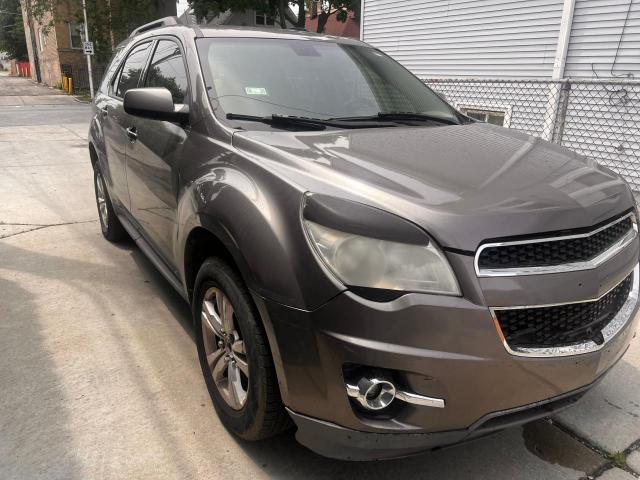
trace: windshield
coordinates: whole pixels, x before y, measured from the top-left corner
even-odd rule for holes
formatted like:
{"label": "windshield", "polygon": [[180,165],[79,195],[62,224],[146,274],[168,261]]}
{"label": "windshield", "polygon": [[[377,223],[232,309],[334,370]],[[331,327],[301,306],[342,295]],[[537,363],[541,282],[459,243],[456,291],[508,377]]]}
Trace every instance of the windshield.
{"label": "windshield", "polygon": [[398,63],[381,52],[371,47],[343,44],[325,40],[244,38],[207,38],[198,40],[198,49],[210,98],[215,111],[222,109],[222,115],[227,114],[258,116],[285,115],[326,119],[331,118],[365,117],[388,113],[410,113],[428,115],[456,122],[459,118],[456,112],[435,93]]}

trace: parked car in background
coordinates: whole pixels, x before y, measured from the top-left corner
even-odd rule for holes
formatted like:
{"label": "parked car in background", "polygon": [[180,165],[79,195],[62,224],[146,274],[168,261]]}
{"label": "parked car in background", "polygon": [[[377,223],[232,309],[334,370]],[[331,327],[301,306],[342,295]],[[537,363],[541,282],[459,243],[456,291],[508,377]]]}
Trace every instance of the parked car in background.
{"label": "parked car in background", "polygon": [[130,236],[192,308],[198,355],[213,404],[224,426],[246,441],[268,438],[295,424],[298,441],[322,455],[353,460],[392,458],[459,442],[548,415],[576,401],[622,357],[635,333],[638,289],[638,253],[637,216],[631,191],[617,174],[558,145],[464,116],[387,55],[359,41],[284,30],[186,27],[167,19],[138,28],[118,49],[95,98],[89,140],[102,233],[111,242]]}

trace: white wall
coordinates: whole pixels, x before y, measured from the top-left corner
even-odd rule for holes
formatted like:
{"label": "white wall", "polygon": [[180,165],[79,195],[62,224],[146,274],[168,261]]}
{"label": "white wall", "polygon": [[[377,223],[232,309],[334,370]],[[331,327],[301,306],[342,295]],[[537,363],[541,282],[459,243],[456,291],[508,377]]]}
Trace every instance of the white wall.
{"label": "white wall", "polygon": [[417,75],[423,77],[443,76],[506,77],[550,77],[553,65],[563,4],[563,0],[365,0],[363,15],[363,39],[394,57]]}
{"label": "white wall", "polygon": [[[565,72],[565,76],[588,78],[593,77],[592,64],[599,77],[610,77],[618,43],[622,39],[613,75],[623,75],[627,73],[632,73],[640,79],[640,0],[577,0],[576,3]],[[626,26],[625,21],[630,4],[631,6]]]}

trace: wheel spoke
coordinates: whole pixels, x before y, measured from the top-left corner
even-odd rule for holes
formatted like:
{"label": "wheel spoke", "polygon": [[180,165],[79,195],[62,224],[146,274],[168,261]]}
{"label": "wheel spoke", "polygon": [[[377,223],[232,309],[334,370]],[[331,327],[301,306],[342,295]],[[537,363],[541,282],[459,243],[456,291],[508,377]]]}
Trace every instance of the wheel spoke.
{"label": "wheel spoke", "polygon": [[207,362],[210,369],[213,372],[218,363],[223,362],[225,361],[221,360],[224,354],[224,350],[223,349],[219,349],[207,355]]}
{"label": "wheel spoke", "polygon": [[96,181],[96,185],[98,193],[98,198],[100,201],[104,201],[104,192],[101,175],[98,175]]}
{"label": "wheel spoke", "polygon": [[103,181],[102,177],[99,173],[96,178],[96,194],[99,212],[102,221],[104,225],[107,225],[108,218],[108,214],[106,202],[105,190]]}
{"label": "wheel spoke", "polygon": [[237,341],[232,344],[232,356],[241,372],[247,377],[249,376],[249,371],[248,364],[246,360],[246,356],[244,343],[241,339]]}
{"label": "wheel spoke", "polygon": [[232,305],[227,296],[223,294],[218,295],[220,299],[220,303],[218,303],[218,310],[220,314],[223,326],[225,332],[230,333],[234,331],[233,316],[234,310]]}
{"label": "wheel spoke", "polygon": [[[212,374],[213,378],[217,385],[221,385],[224,381],[224,372],[227,370],[229,362],[226,356],[221,354],[221,355],[217,357],[217,360],[214,365],[212,370]],[[225,352],[221,350],[222,354]]]}
{"label": "wheel spoke", "polygon": [[202,316],[202,320],[203,324],[214,334],[221,338],[223,337],[224,333],[224,329],[221,321],[219,316],[216,312],[213,303],[205,300],[203,303]]}
{"label": "wheel spoke", "polygon": [[234,317],[234,308],[228,296],[216,287],[211,287],[205,293],[202,305],[202,331],[207,365],[218,391],[228,406],[236,410],[242,409],[247,400],[249,371],[248,361],[245,345]]}
{"label": "wheel spoke", "polygon": [[232,348],[233,352],[239,355],[245,356],[246,355],[244,341],[242,340],[237,340],[232,344]]}
{"label": "wheel spoke", "polygon": [[228,367],[228,383],[230,399],[232,406],[239,409],[244,403],[246,397],[246,393],[242,387],[240,371],[236,363],[234,362],[229,362]]}

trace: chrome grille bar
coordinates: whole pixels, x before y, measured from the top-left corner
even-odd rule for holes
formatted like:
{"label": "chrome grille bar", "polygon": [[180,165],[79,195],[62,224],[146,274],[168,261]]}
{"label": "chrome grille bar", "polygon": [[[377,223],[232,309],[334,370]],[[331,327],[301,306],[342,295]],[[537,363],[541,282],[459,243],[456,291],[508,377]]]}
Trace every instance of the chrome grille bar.
{"label": "chrome grille bar", "polygon": [[[612,258],[634,241],[638,234],[638,226],[634,213],[629,213],[615,220],[588,233],[562,236],[512,241],[489,243],[481,245],[477,250],[474,261],[475,270],[478,277],[503,277],[558,273],[594,269]],[[479,260],[482,253],[485,249],[490,248],[517,245],[521,245],[577,239],[590,237],[628,218],[632,220],[632,228],[608,248],[593,258],[588,260],[557,265],[521,267],[495,268],[480,267]]]}

